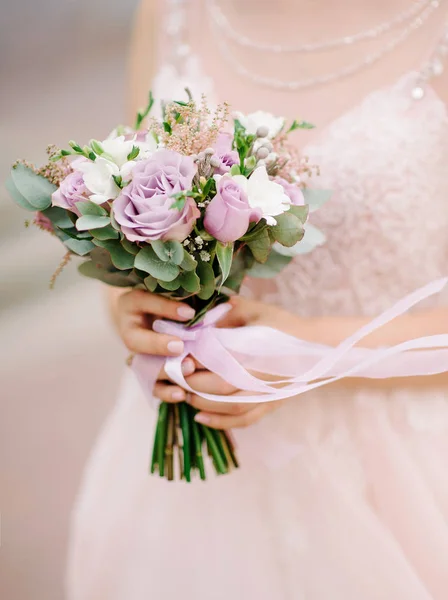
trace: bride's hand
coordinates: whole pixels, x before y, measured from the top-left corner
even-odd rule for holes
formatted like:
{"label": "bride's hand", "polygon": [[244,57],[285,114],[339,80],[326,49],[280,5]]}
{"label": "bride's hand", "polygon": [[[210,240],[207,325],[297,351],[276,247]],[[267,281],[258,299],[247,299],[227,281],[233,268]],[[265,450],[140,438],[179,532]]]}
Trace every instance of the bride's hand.
{"label": "bride's hand", "polygon": [[[242,401],[225,403],[209,401],[196,394],[189,395],[188,402],[200,411],[197,416],[196,420],[210,427],[218,429],[225,429],[246,427],[256,422],[280,406],[284,401],[261,403],[244,403],[244,393],[229,384],[213,373],[203,369],[198,365],[195,372],[186,378],[189,385],[198,392],[240,397]],[[232,309],[219,325],[223,327],[235,327],[258,324],[265,325],[285,330],[291,330],[293,316],[286,312],[273,306],[237,297],[231,300]],[[155,386],[154,395],[165,402],[177,402],[184,392],[180,387],[164,382],[160,382]]]}

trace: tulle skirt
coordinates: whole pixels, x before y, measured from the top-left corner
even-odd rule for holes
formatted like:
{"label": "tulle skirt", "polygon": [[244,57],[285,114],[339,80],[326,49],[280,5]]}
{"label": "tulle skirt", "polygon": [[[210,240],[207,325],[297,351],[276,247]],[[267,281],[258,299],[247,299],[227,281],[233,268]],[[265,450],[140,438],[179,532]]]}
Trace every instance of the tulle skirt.
{"label": "tulle skirt", "polygon": [[[67,579],[68,600],[266,600],[447,600],[448,591],[448,392],[434,389],[423,398],[421,390],[403,389],[390,393],[328,389],[289,401],[259,424],[240,432],[237,438],[242,469],[226,476],[212,477],[205,483],[172,483],[147,474],[155,417],[131,373],[127,375],[119,400],[99,438],[86,472],[74,513]],[[276,438],[294,449],[289,455],[272,459],[272,442]]]}

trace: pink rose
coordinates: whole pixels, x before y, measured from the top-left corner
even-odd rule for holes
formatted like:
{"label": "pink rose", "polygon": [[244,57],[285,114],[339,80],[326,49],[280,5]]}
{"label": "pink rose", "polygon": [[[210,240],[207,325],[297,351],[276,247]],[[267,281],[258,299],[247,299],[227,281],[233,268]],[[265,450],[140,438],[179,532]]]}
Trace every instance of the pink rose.
{"label": "pink rose", "polygon": [[174,201],[173,194],[191,189],[193,178],[196,172],[196,167],[192,159],[173,151],[165,150],[158,150],[147,159],[137,162],[132,171],[132,182],[124,188],[119,196],[113,203],[113,212],[117,222],[121,225],[122,231],[128,240],[146,242],[158,240],[172,240],[183,241],[193,230],[194,224],[200,213],[193,199],[188,198],[181,210],[172,207]]}
{"label": "pink rose", "polygon": [[88,191],[84,183],[83,173],[75,170],[75,171],[69,174],[61,183],[59,189],[52,194],[52,205],[67,209],[79,215],[79,212],[76,208],[76,203],[80,201],[86,201],[88,198]]}
{"label": "pink rose", "polygon": [[305,205],[305,201],[303,193],[301,189],[297,184],[293,184],[284,179],[280,177],[275,177],[274,181],[282,186],[286,194],[290,198],[292,206],[293,205],[301,206]]}
{"label": "pink rose", "polygon": [[229,133],[225,132],[221,132],[218,137],[214,147],[216,154],[221,161],[221,165],[216,171],[215,173],[223,175],[231,170],[229,169],[235,164],[239,164],[240,161],[238,152],[236,150],[232,150],[233,136]]}
{"label": "pink rose", "polygon": [[236,182],[230,176],[223,176],[218,183],[216,195],[207,207],[204,222],[205,229],[218,240],[225,243],[238,240],[247,232],[250,222],[258,222],[262,215],[261,211],[250,207],[246,194]]}

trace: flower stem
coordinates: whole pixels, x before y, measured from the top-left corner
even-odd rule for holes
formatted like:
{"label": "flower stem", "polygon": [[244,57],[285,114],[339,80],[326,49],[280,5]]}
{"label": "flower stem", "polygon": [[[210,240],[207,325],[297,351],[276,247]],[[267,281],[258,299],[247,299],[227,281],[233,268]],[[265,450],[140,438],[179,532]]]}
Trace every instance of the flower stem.
{"label": "flower stem", "polygon": [[158,457],[159,473],[160,477],[164,477],[165,471],[165,449],[167,438],[168,421],[167,417],[168,413],[168,404],[163,402],[162,402],[159,409],[158,426],[160,428],[158,433],[157,440],[157,444],[158,448],[157,453]]}
{"label": "flower stem", "polygon": [[172,482],[174,478],[174,459],[173,455],[174,433],[175,424],[174,417],[174,405],[168,405],[168,414],[167,431],[167,435],[165,449],[165,458],[167,474],[167,479]]}
{"label": "flower stem", "polygon": [[183,440],[183,449],[184,469],[184,473],[186,481],[189,482],[191,481],[191,465],[190,454],[191,450],[190,427],[190,421],[188,412],[188,408],[187,403],[183,402],[179,404],[180,421],[182,430]]}
{"label": "flower stem", "polygon": [[220,474],[227,474],[227,468],[224,461],[211,429],[203,425],[200,425],[205,437],[217,471]]}
{"label": "flower stem", "polygon": [[194,420],[194,415],[195,413],[193,409],[190,413],[195,449],[196,462],[199,472],[201,480],[206,480],[205,468],[202,453],[202,441],[199,429],[198,423]]}

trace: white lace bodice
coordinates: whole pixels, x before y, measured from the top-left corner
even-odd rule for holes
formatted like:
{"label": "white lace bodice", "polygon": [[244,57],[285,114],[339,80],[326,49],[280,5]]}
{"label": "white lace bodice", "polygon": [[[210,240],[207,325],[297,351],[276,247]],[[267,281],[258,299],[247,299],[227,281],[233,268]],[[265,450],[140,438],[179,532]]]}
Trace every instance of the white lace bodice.
{"label": "white lace bodice", "polygon": [[[312,143],[302,149],[312,164],[320,165],[321,177],[310,184],[333,190],[332,200],[314,216],[313,220],[327,235],[327,244],[308,255],[298,258],[274,281],[254,285],[257,296],[301,314],[369,315],[377,313],[399,298],[431,280],[447,273],[448,243],[448,115],[445,104],[430,86],[431,77],[441,73],[443,56],[447,53],[448,39],[445,35],[431,58],[422,69],[405,75],[397,83],[370,94],[358,105],[331,122]],[[191,53],[181,32],[186,25],[187,3],[182,0],[169,0],[167,34],[172,37],[171,52],[166,54],[155,82],[156,96],[167,98],[181,94],[187,84],[195,94],[205,93],[213,99],[213,80],[204,74],[199,57]]]}

